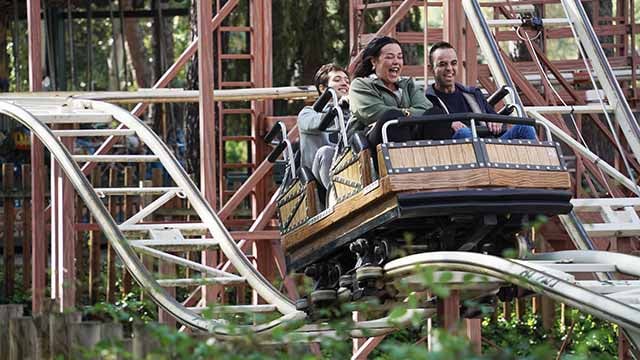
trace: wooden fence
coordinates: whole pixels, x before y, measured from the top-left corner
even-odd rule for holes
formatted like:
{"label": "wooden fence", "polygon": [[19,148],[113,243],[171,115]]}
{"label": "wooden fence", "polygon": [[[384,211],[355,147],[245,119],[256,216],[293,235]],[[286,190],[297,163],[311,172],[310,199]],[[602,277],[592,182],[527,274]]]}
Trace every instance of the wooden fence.
{"label": "wooden fence", "polygon": [[[117,348],[132,355],[134,359],[145,359],[151,353],[160,349],[160,345],[150,330],[155,324],[134,323],[130,329],[125,329],[121,323],[93,321],[83,321],[80,312],[62,313],[57,313],[46,311],[42,314],[34,317],[24,315],[23,305],[15,305],[0,305],[0,324],[5,325],[0,327],[0,360],[82,359],[86,358],[86,351],[95,349],[97,345]],[[206,339],[207,335],[203,334],[201,338]],[[106,358],[101,355],[96,358]]]}
{"label": "wooden fence", "polygon": [[[22,165],[18,170],[12,163],[3,163],[2,168],[0,202],[0,247],[2,251],[2,264],[0,302],[10,302],[16,294],[24,294],[29,291],[31,282],[31,228],[30,191],[30,165]],[[130,293],[133,286],[131,277],[127,271],[121,268],[114,252],[82,201],[78,197],[75,213],[76,286],[77,290],[76,303],[80,305],[88,305],[103,301],[114,303],[120,295]],[[136,166],[117,167],[113,164],[96,167],[90,176],[95,187],[112,187],[153,186],[173,186],[166,183],[168,179],[161,169],[143,163]],[[152,199],[121,195],[108,195],[103,198],[103,202],[118,223],[128,218]],[[186,200],[176,197],[156,212],[151,221],[165,221],[178,222],[187,221],[196,214],[189,207]],[[49,240],[50,226],[46,226],[47,238]],[[120,286],[116,288],[116,279],[121,279]],[[151,259],[144,259],[148,264]],[[48,206],[48,195],[46,201]]]}
{"label": "wooden fence", "polygon": [[[24,165],[16,166],[11,163],[3,163],[2,167],[0,200],[2,204],[0,208],[0,235],[3,257],[2,280],[3,284],[1,293],[3,298],[8,299],[13,298],[17,287],[29,290],[31,282],[31,229],[30,190],[30,165]],[[22,266],[21,277],[21,283],[17,282],[16,259],[17,252]]]}

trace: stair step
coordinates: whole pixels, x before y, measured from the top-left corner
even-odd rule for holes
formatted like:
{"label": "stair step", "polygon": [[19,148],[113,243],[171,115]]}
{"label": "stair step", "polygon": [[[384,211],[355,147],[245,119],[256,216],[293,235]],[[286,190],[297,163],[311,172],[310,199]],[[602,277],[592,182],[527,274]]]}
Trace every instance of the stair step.
{"label": "stair step", "polygon": [[[487,19],[486,22],[491,27],[507,27],[518,26],[522,25],[522,19]],[[544,26],[566,26],[570,24],[570,20],[567,18],[543,18],[542,21]]]}
{"label": "stair step", "polygon": [[144,246],[164,251],[175,252],[184,252],[195,251],[210,250],[218,248],[218,242],[213,239],[185,239],[181,241],[173,241],[173,242],[162,240],[145,239],[141,240],[130,240],[129,243],[134,246]]}
{"label": "stair step", "polygon": [[[576,281],[576,284],[582,287],[595,292],[602,294],[612,294],[625,291],[640,291],[640,280],[611,280],[607,281],[591,280],[582,280],[580,281]],[[638,298],[640,298],[640,294],[637,294]]]}
{"label": "stair step", "polygon": [[611,224],[583,224],[584,229],[590,236],[595,237],[625,237],[640,236],[640,224],[628,223],[613,223]]}
{"label": "stair step", "polygon": [[44,123],[51,124],[69,124],[67,123],[76,124],[103,123],[109,123],[114,119],[111,115],[106,113],[90,111],[58,112],[53,112],[36,110],[31,112],[36,118]]}
{"label": "stair step", "polygon": [[112,136],[126,136],[135,135],[135,131],[130,129],[76,129],[72,130],[53,130],[52,133],[57,136],[62,137],[72,137],[95,136],[99,136],[103,137]]}
{"label": "stair step", "polygon": [[73,159],[78,162],[138,162],[155,162],[159,161],[158,156],[154,155],[73,155]]}
{"label": "stair step", "polygon": [[267,313],[276,311],[277,309],[275,305],[265,304],[259,305],[229,305],[210,307],[189,307],[188,309],[197,313],[201,313],[208,310],[214,313]]}
{"label": "stair step", "polygon": [[180,191],[182,188],[174,187],[124,187],[120,188],[94,188],[95,192],[101,195],[127,195],[150,194],[161,194],[166,193],[172,191]]}
{"label": "stair step", "polygon": [[147,231],[158,230],[175,229],[183,231],[188,230],[207,230],[208,228],[206,224],[202,223],[197,223],[157,223],[155,224],[151,223],[124,225],[120,226],[120,231]]}
{"label": "stair step", "polygon": [[204,285],[212,284],[223,285],[232,285],[243,284],[247,281],[243,278],[219,277],[204,277],[202,278],[190,278],[168,279],[161,279],[157,280],[158,284],[164,287],[186,287]]}
{"label": "stair step", "polygon": [[554,261],[545,261],[527,260],[526,264],[540,265],[551,269],[568,273],[582,273],[605,272],[616,272],[617,270],[615,264],[591,263],[558,263]]}
{"label": "stair step", "polygon": [[136,245],[132,245],[133,249],[140,253],[154,257],[164,261],[186,267],[199,272],[217,277],[224,277],[233,278],[238,280],[243,279],[242,277],[219,270],[215,268],[190,260],[155,249],[146,246]]}

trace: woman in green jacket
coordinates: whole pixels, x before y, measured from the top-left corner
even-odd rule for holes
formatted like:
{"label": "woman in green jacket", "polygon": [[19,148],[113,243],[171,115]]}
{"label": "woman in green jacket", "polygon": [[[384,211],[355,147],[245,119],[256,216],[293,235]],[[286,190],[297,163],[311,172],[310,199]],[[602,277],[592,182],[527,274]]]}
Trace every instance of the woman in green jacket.
{"label": "woman in green jacket", "polygon": [[[370,144],[374,146],[382,142],[381,129],[384,122],[401,117],[422,115],[433,106],[426,98],[423,90],[417,87],[412,78],[401,78],[400,74],[403,66],[403,52],[399,42],[393,38],[385,36],[372,39],[363,52],[362,59],[355,69],[354,76],[349,93],[349,101],[352,115],[348,128],[349,137],[356,131],[365,131]],[[411,127],[390,126],[388,130],[389,141],[403,141],[411,139]]]}

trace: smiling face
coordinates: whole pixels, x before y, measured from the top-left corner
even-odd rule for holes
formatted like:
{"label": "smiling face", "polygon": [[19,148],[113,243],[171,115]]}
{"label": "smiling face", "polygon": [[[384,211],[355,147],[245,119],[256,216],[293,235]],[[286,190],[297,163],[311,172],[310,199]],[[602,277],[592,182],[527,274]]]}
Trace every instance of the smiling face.
{"label": "smiling face", "polygon": [[435,88],[440,91],[447,93],[453,92],[455,89],[455,79],[457,72],[458,61],[456,51],[450,48],[439,48],[432,55],[432,65],[430,65],[431,69],[432,69],[435,81]]}
{"label": "smiling face", "polygon": [[401,47],[395,43],[390,43],[381,48],[379,56],[371,59],[375,73],[380,80],[389,88],[393,90],[397,88],[396,84],[399,79],[403,64],[403,55]]}
{"label": "smiling face", "polygon": [[330,71],[328,75],[328,86],[336,90],[339,97],[342,97],[348,95],[350,83],[350,80],[348,76],[345,72],[337,70],[338,71]]}

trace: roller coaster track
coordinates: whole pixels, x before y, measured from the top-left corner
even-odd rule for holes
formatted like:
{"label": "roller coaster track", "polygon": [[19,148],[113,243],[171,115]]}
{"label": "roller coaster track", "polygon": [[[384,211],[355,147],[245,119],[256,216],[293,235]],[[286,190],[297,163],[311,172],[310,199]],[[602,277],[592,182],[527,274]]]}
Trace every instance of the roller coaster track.
{"label": "roller coaster track", "polygon": [[605,280],[577,281],[572,273],[617,272],[640,278],[640,269],[637,257],[623,254],[598,251],[583,251],[577,250],[535,254],[524,260],[510,260],[481,254],[456,252],[440,252],[416,254],[392,261],[385,266],[386,277],[393,279],[400,279],[408,277],[416,271],[416,267],[430,267],[438,271],[458,271],[484,275],[528,289],[574,307],[601,319],[620,325],[625,330],[636,349],[640,341],[640,281],[636,280],[619,281]]}
{"label": "roller coaster track", "polygon": [[[25,126],[43,142],[64,172],[127,269],[152,300],[186,326],[213,333],[223,338],[235,335],[227,331],[225,320],[204,318],[203,307],[187,307],[166,291],[165,287],[215,284],[222,286],[248,284],[267,303],[259,305],[214,306],[222,312],[278,312],[279,318],[263,324],[246,326],[248,330],[263,336],[282,326],[307,320],[305,313],[296,310],[294,303],[262,276],[232,237],[168,148],[148,126],[124,109],[98,100],[44,97],[33,97],[0,102],[0,113],[9,116]],[[613,276],[601,274],[622,273],[636,278],[640,277],[639,258],[627,255],[590,250],[538,254],[522,260],[504,259],[482,254],[458,252],[438,252],[417,254],[394,260],[385,265],[385,280],[390,283],[408,282],[416,292],[423,287],[414,275],[420,268],[429,267],[437,271],[478,274],[489,278],[480,281],[493,288],[513,284],[547,296],[622,327],[637,350],[640,343],[640,280],[612,280]],[[83,173],[79,165],[88,162],[149,162],[160,162],[174,184],[165,187],[95,188]],[[147,147],[148,155],[103,154],[99,155],[76,155],[62,143],[61,138],[86,136],[135,137]],[[424,303],[424,308],[410,310],[399,319],[381,318],[354,324],[349,336],[356,337],[384,335],[409,323],[414,316],[425,318],[435,314],[435,309]],[[173,224],[169,223],[154,224],[141,222],[175,196],[186,198],[199,217],[199,222]],[[118,224],[103,204],[104,195],[152,195],[153,200],[136,214]],[[499,85],[512,83],[488,36],[481,36],[487,29],[479,15],[474,23],[473,15],[478,1],[464,0],[463,4],[485,54],[495,54],[489,60]],[[522,109],[541,122],[546,122],[556,136],[584,154],[604,171],[635,193],[639,190],[636,184],[577,143],[543,117],[541,109]],[[161,278],[139,260],[139,254],[145,254],[192,270],[201,276],[171,279]],[[613,208],[623,208],[631,221],[628,231],[640,233],[640,219],[630,215],[640,203],[627,199],[610,199],[608,205],[596,198],[589,203],[576,203],[577,207],[610,207],[605,213],[615,215]],[[590,248],[589,232],[616,230],[609,227],[585,226],[572,214],[563,220],[579,249]],[[231,264],[224,269],[207,266],[181,256],[182,252],[206,249],[219,249]],[[616,99],[607,111],[615,111],[620,118],[627,118],[630,130],[638,126],[630,119],[613,81],[607,88],[608,99]],[[338,335],[335,330],[325,323],[299,325],[297,332],[309,337]],[[52,129],[55,124],[108,124],[105,129]],[[594,273],[598,280],[576,280],[575,273]],[[459,276],[451,283],[464,291],[474,285],[464,284]],[[587,28],[582,30],[585,39],[590,36]],[[515,93],[512,103],[521,104]],[[610,71],[601,63],[602,72]],[[140,239],[140,234],[147,235],[147,239]],[[633,138],[638,131],[630,131]]]}
{"label": "roller coaster track", "polygon": [[[227,331],[224,320],[203,318],[200,310],[184,306],[162,287],[210,283],[226,286],[245,282],[267,301],[266,305],[218,305],[222,312],[253,312],[278,311],[281,317],[264,324],[247,325],[247,329],[263,336],[281,326],[305,319],[306,315],[295,309],[294,304],[259,273],[236,243],[167,147],[145,124],[125,110],[113,105],[93,100],[41,98],[9,102],[0,101],[0,112],[28,127],[46,146],[67,176],[126,267],[144,290],[156,303],[185,325],[197,329],[211,332],[223,338],[235,336]],[[576,281],[571,272],[619,272],[640,278],[636,256],[591,251],[539,254],[525,260],[509,260],[481,254],[456,252],[438,252],[413,255],[392,261],[385,266],[385,278],[388,282],[409,281],[419,267],[432,267],[440,271],[465,272],[490,276],[489,285],[494,288],[514,284],[548,296],[601,318],[618,324],[627,330],[631,340],[638,343],[640,330],[640,281]],[[80,169],[79,163],[90,161],[118,161],[118,155],[73,155],[59,139],[65,136],[90,136],[136,136],[150,149],[151,155],[125,156],[122,161],[159,161],[175,183],[173,187],[94,188]],[[201,223],[179,224],[140,224],[140,220],[151,214],[172,196],[185,196],[200,218]],[[129,219],[117,224],[103,204],[100,196],[123,193],[155,194],[156,199]],[[399,319],[382,318],[355,323],[349,335],[355,337],[384,335],[407,324],[416,316],[424,318],[434,315],[435,309],[425,304],[425,308],[411,310]],[[186,251],[191,247],[199,249],[204,247],[219,248],[230,261],[236,272],[232,273],[200,264],[171,253],[167,249]],[[200,272],[200,277],[180,279],[158,279],[139,259],[138,252]],[[48,125],[66,123],[113,123],[123,124],[127,129],[100,129],[51,130]],[[335,330],[325,323],[300,325],[296,332],[309,337],[337,336]],[[210,240],[190,235],[195,230],[210,234]],[[150,234],[151,240],[139,240],[140,232]],[[128,233],[139,235],[126,237]]]}

